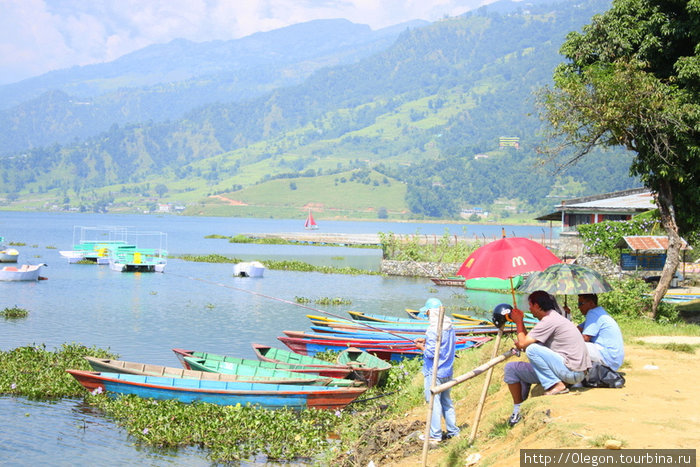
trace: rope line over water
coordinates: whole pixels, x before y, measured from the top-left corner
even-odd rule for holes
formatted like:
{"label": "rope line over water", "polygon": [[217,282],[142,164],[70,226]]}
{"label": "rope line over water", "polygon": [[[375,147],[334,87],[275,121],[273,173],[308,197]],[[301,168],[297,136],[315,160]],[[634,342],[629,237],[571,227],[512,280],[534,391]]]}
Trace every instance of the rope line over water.
{"label": "rope line over water", "polygon": [[[348,318],[321,309],[281,298],[237,287],[231,285],[196,277],[183,275],[169,272],[168,275],[184,278],[230,289],[273,300],[307,309],[316,312],[322,313],[332,317],[344,320]],[[364,326],[369,329],[386,333],[391,335],[399,339],[404,342],[409,342],[413,345],[413,340],[387,330],[375,327],[361,321],[355,321],[354,323]],[[404,345],[401,341],[396,343]]]}

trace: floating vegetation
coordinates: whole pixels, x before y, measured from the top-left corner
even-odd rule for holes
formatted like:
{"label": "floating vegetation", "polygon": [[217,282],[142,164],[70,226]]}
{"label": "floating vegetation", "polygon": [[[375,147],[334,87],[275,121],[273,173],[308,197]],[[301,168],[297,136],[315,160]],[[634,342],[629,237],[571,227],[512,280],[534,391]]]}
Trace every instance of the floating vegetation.
{"label": "floating vegetation", "polygon": [[31,399],[50,399],[64,397],[84,396],[85,390],[72,376],[65,372],[67,368],[76,369],[91,370],[84,356],[88,355],[100,358],[118,358],[107,350],[71,343],[62,345],[60,349],[52,352],[47,350],[45,344],[21,347],[5,352],[0,350],[0,393],[5,394],[21,395]]}
{"label": "floating vegetation", "polygon": [[153,446],[168,448],[196,446],[206,449],[212,462],[231,462],[248,460],[265,455],[268,462],[276,461],[309,460],[311,455],[324,451],[328,446],[328,433],[334,431],[342,419],[335,412],[312,409],[297,411],[287,409],[271,410],[256,407],[224,406],[202,403],[185,404],[170,400],[159,401],[143,399],[133,395],[120,397],[115,400],[102,394],[85,396],[88,403],[99,408],[125,428],[131,436],[143,443]]}
{"label": "floating vegetation", "polygon": [[337,261],[341,261],[345,259],[345,257],[341,256],[332,256],[331,259]]}
{"label": "floating vegetation", "polygon": [[337,359],[339,352],[332,350],[329,349],[324,351],[318,352],[314,355],[314,358],[329,362],[333,362],[333,363],[337,362]]}
{"label": "floating vegetation", "polygon": [[49,249],[56,249],[58,248],[52,245],[48,245],[44,248]]}
{"label": "floating vegetation", "polygon": [[0,312],[0,313],[4,318],[9,319],[23,318],[28,316],[29,312],[28,310],[15,306],[11,308],[6,308]]}
{"label": "floating vegetation", "polygon": [[24,242],[9,242],[8,244],[11,246],[26,246],[26,243]]}
{"label": "floating vegetation", "polygon": [[208,255],[188,255],[172,256],[175,258],[181,259],[187,261],[196,262],[219,263],[238,263],[242,261],[242,260],[235,258],[230,258],[222,255],[216,254],[210,254]]}
{"label": "floating vegetation", "polygon": [[357,275],[379,275],[382,273],[359,269],[351,267],[347,267],[315,266],[304,262],[293,260],[287,260],[281,261],[270,260],[262,262],[269,270],[286,270],[308,272],[314,272]]}
{"label": "floating vegetation", "polygon": [[82,259],[73,264],[89,264],[93,265],[97,263],[96,262],[88,259]]}
{"label": "floating vegetation", "polygon": [[[270,410],[254,406],[222,406],[199,402],[187,404],[172,400],[145,399],[134,395],[111,397],[105,394],[91,394],[64,370],[71,368],[89,370],[85,355],[101,358],[119,358],[107,350],[72,343],[63,345],[57,350],[49,352],[43,344],[17,348],[7,352],[0,351],[0,393],[24,396],[33,399],[53,399],[63,397],[83,397],[87,403],[97,408],[127,431],[140,445],[168,449],[195,447],[203,449],[213,463],[238,462],[264,458],[266,462],[292,462],[307,465],[325,465],[336,464],[332,460],[353,449],[352,443],[374,423],[392,413],[404,412],[423,403],[423,384],[413,382],[422,365],[422,359],[407,360],[391,366],[385,388],[371,388],[357,400],[343,410],[329,411],[314,409],[295,410],[287,409]],[[317,358],[336,362],[337,352],[330,351],[317,354]]]}
{"label": "floating vegetation", "polygon": [[217,234],[211,234],[204,237],[206,239],[227,239],[231,237]]}
{"label": "floating vegetation", "polygon": [[303,304],[312,302],[310,298],[295,296],[295,302],[297,303],[301,303]]}
{"label": "floating vegetation", "polygon": [[334,298],[326,297],[322,297],[315,300],[315,303],[321,305],[348,305],[352,303],[351,300],[338,297],[332,297]]}

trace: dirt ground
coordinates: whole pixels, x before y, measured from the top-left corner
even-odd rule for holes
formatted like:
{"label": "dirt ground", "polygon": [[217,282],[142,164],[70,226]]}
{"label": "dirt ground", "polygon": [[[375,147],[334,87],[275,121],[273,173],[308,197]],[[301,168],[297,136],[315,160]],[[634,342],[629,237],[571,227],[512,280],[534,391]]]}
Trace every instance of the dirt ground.
{"label": "dirt ground", "polygon": [[[625,363],[621,371],[626,379],[626,386],[620,389],[586,388],[574,389],[567,395],[543,396],[539,387],[533,388],[533,394],[522,406],[523,420],[510,430],[504,424],[512,408],[511,398],[504,383],[487,398],[474,445],[470,447],[468,442],[476,406],[484,380],[482,375],[465,391],[452,390],[457,409],[457,420],[462,429],[461,435],[429,451],[427,465],[518,466],[520,448],[601,448],[608,439],[620,441],[623,448],[698,448],[700,444],[700,405],[697,394],[700,383],[700,351],[695,347],[695,354],[661,349],[658,344],[670,338],[650,338],[645,343],[640,339],[626,345]],[[401,442],[383,446],[383,450],[363,457],[356,465],[368,465],[370,460],[377,466],[421,465],[422,445],[416,438],[416,427],[421,432],[425,424],[426,410],[422,408],[408,414],[399,427],[383,428]],[[679,343],[700,344],[700,338],[671,338]],[[503,364],[494,369],[493,382],[501,381]],[[474,464],[466,463],[468,459],[480,459]]]}

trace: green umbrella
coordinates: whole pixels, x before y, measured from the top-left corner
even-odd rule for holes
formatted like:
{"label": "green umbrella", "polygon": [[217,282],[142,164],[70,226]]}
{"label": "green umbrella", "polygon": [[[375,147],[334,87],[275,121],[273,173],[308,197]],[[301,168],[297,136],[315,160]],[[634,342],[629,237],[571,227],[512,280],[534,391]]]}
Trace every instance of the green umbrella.
{"label": "green umbrella", "polygon": [[601,274],[589,268],[579,265],[563,263],[556,263],[546,268],[545,270],[531,274],[517,290],[525,292],[533,292],[537,290],[542,290],[555,295],[565,295],[592,293],[603,293],[612,290],[611,286]]}

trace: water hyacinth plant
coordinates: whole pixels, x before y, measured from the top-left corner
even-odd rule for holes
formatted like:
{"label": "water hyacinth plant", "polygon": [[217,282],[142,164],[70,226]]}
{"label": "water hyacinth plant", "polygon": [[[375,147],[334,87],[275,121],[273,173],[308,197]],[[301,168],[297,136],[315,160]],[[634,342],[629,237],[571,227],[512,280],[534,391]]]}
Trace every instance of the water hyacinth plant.
{"label": "water hyacinth plant", "polygon": [[6,352],[0,350],[0,393],[18,395],[33,399],[50,399],[64,397],[76,397],[84,394],[84,389],[65,370],[70,368],[87,370],[91,369],[84,356],[89,355],[101,358],[116,358],[117,356],[106,350],[93,347],[89,348],[79,344],[72,343],[62,345],[60,349],[53,351],[47,350],[45,345],[20,347]]}
{"label": "water hyacinth plant", "polygon": [[28,316],[29,312],[28,310],[15,306],[11,308],[8,307],[2,310],[0,313],[5,319],[12,319],[23,318]]}

